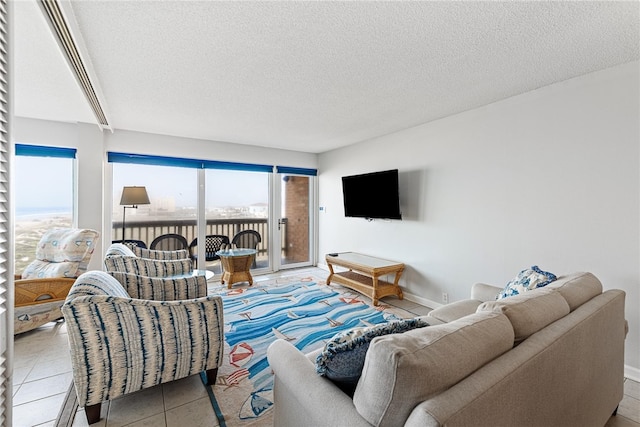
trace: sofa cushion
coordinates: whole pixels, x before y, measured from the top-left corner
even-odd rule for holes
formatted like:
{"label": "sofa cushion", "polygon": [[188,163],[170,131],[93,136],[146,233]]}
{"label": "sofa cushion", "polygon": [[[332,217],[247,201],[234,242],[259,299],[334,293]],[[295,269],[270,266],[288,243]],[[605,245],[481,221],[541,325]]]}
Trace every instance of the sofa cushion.
{"label": "sofa cushion", "polygon": [[521,294],[527,291],[546,286],[553,281],[556,280],[556,276],[552,273],[541,270],[536,266],[532,266],[531,268],[520,271],[516,277],[508,283],[495,299],[500,299]]}
{"label": "sofa cushion", "polygon": [[362,375],[355,391],[353,401],[358,413],[370,423],[377,426],[393,426],[402,425],[417,404],[439,393],[455,384],[479,368],[512,348],[514,333],[511,324],[506,316],[500,313],[488,312],[479,312],[462,318],[450,323],[412,330],[404,333],[377,337],[371,342],[366,357]]}
{"label": "sofa cushion", "polygon": [[483,301],[472,299],[463,300],[444,305],[429,312],[429,317],[439,320],[439,323],[447,323],[476,312],[477,308]]}
{"label": "sofa cushion", "polygon": [[571,310],[572,311],[587,301],[602,293],[603,289],[601,282],[593,274],[586,272],[581,272],[559,277],[556,281],[548,285],[548,288],[555,289],[563,296],[568,303]]}
{"label": "sofa cushion", "polygon": [[384,335],[402,333],[417,328],[430,326],[425,320],[417,319],[406,319],[369,327],[356,328],[338,333],[327,342],[323,350],[316,358],[316,369],[317,373],[328,378],[333,381],[347,393],[352,394],[360,377],[367,350],[372,340],[376,337]]}
{"label": "sofa cushion", "polygon": [[539,289],[515,296],[495,301],[491,301],[483,303],[478,307],[478,312],[489,311],[497,312],[505,314],[511,322],[514,331],[516,344],[555,321],[569,314],[570,310],[568,303],[560,293],[553,289]]}

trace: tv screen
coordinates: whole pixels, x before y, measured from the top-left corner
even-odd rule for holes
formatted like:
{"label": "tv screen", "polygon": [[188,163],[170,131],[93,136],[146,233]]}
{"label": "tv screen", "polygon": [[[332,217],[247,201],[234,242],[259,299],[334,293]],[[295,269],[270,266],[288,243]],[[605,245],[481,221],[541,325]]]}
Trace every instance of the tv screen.
{"label": "tv screen", "polygon": [[400,205],[399,200],[398,169],[370,173],[358,175],[346,176],[342,178],[344,208],[346,217],[359,217],[373,219],[401,219]]}

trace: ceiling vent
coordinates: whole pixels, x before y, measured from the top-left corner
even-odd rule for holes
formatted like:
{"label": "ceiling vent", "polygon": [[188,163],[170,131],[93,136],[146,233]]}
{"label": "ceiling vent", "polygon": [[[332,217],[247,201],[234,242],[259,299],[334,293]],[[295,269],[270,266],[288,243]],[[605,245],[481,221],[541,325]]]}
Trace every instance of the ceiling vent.
{"label": "ceiling vent", "polygon": [[104,128],[111,129],[104,110],[102,107],[94,86],[80,54],[78,47],[72,35],[67,21],[64,16],[57,0],[40,0],[40,4],[47,18],[52,29],[57,37],[60,46],[66,56],[69,63],[90,105],[99,124]]}

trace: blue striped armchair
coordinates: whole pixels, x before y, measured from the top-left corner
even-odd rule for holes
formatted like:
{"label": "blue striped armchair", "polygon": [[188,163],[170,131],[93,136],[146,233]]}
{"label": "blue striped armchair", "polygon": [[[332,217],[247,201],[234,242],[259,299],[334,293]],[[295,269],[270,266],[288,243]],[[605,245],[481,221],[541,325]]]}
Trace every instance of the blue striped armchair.
{"label": "blue striped armchair", "polygon": [[96,423],[100,418],[101,404],[122,395],[203,372],[207,374],[207,383],[213,384],[222,361],[224,346],[223,304],[220,296],[206,296],[206,280],[204,276],[173,278],[145,277],[128,273],[93,271],[82,274],[73,285],[62,308],[67,327],[75,387],[79,405],[84,406],[88,424]]}

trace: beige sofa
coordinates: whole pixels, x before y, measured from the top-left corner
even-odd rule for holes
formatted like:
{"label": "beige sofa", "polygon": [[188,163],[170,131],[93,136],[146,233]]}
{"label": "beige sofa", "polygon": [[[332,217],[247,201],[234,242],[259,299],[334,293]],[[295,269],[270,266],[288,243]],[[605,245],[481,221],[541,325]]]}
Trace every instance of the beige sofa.
{"label": "beige sofa", "polygon": [[268,359],[274,373],[274,426],[493,426],[603,426],[615,410],[623,395],[624,340],[626,333],[624,314],[624,292],[619,290],[602,291],[601,282],[591,273],[578,273],[560,278],[548,286],[497,301],[493,300],[500,289],[486,285],[474,285],[471,300],[461,301],[435,310],[426,318],[433,326],[375,338],[368,349],[363,371],[352,399],[331,382],[315,373],[315,354],[304,355],[288,342],[279,339],[268,348]]}

